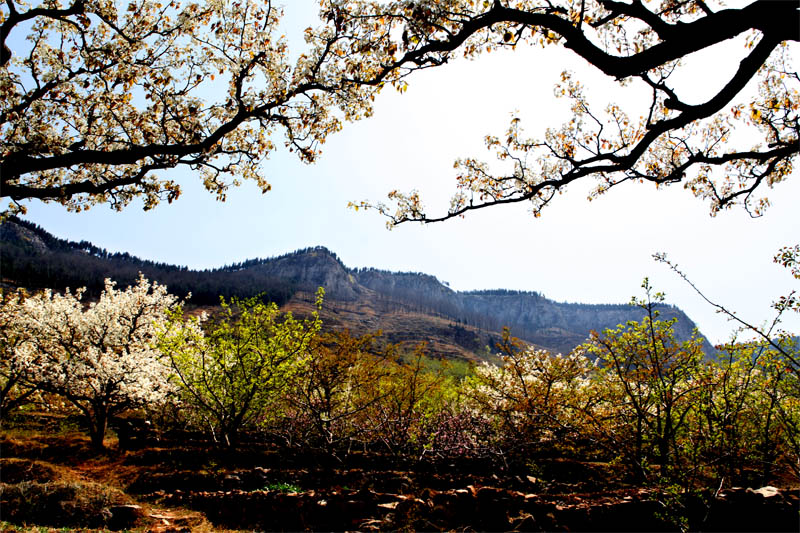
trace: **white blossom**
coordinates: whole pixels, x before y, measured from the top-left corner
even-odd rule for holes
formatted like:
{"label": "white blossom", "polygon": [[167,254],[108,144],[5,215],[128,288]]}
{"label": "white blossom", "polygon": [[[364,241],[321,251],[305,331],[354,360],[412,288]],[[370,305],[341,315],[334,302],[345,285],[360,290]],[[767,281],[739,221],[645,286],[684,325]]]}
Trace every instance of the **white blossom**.
{"label": "white blossom", "polygon": [[47,290],[27,298],[21,303],[17,318],[19,331],[25,331],[26,341],[18,352],[20,358],[33,363],[32,378],[42,389],[62,395],[85,414],[101,440],[109,416],[127,408],[161,402],[166,398],[171,386],[169,380],[170,369],[155,346],[159,330],[167,319],[168,311],[179,303],[177,297],[168,293],[165,286],[150,282],[140,275],[138,282],[125,290],[117,290],[114,282],[107,279],[99,301],[83,304],[84,288],[60,294]]}

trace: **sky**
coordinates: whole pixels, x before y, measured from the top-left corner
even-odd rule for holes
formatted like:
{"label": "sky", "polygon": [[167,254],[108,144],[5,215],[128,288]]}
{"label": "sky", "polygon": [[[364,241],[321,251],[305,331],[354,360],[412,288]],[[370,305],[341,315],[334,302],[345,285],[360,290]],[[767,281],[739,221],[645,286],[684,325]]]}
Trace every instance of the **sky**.
{"label": "sky", "polygon": [[[643,295],[640,286],[644,277],[672,303],[683,309],[713,343],[726,341],[735,327],[698,296],[680,277],[651,258],[656,252],[666,252],[709,298],[737,312],[740,317],[759,326],[774,317],[769,304],[798,285],[787,271],[771,261],[778,248],[800,242],[799,180],[796,175],[768,192],[773,206],[758,220],[738,208],[710,218],[708,206],[678,186],[659,190],[648,184],[626,184],[589,203],[589,183],[571,186],[535,219],[523,203],[471,212],[464,218],[431,225],[403,224],[389,232],[381,215],[346,208],[349,201],[383,201],[390,190],[419,190],[430,215],[444,212],[455,189],[454,160],[473,155],[491,162],[482,142],[485,135],[504,133],[512,112],[517,111],[529,136],[539,136],[568,119],[568,103],[553,98],[553,87],[565,67],[585,84],[590,100],[602,107],[617,96],[629,107],[645,101],[641,92],[616,93],[616,85],[572,54],[556,48],[494,52],[472,61],[463,60],[412,75],[404,95],[387,88],[377,97],[374,117],[350,124],[329,139],[318,162],[307,166],[288,153],[278,152],[262,167],[273,188],[265,196],[249,182],[230,191],[226,203],[218,202],[187,169],[174,173],[184,190],[180,200],[145,212],[135,203],[119,213],[101,205],[76,215],[57,205],[30,201],[26,218],[61,238],[90,241],[111,251],[128,252],[141,258],[205,269],[257,257],[271,257],[309,246],[326,245],[348,266],[428,273],[458,290],[499,288],[537,291],[558,302],[621,303]],[[744,48],[732,41],[689,60],[677,83],[691,84],[699,101],[733,71]],[[294,36],[315,21],[315,2],[294,0],[286,6],[285,27],[293,47],[303,45]],[[784,322],[789,331],[800,332],[800,316]]]}

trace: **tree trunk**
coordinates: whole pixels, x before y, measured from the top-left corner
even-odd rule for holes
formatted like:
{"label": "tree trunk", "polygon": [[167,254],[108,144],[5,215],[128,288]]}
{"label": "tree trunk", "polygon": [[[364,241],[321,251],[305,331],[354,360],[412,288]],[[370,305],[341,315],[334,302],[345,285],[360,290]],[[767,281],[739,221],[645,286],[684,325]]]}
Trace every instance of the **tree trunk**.
{"label": "tree trunk", "polygon": [[107,411],[101,408],[94,411],[93,418],[89,417],[88,424],[90,435],[92,448],[97,451],[101,451],[105,450],[104,442],[104,438],[107,427]]}
{"label": "tree trunk", "polygon": [[225,448],[230,449],[234,449],[237,447],[239,439],[238,431],[238,427],[234,426],[223,426],[220,431],[222,439],[221,443]]}

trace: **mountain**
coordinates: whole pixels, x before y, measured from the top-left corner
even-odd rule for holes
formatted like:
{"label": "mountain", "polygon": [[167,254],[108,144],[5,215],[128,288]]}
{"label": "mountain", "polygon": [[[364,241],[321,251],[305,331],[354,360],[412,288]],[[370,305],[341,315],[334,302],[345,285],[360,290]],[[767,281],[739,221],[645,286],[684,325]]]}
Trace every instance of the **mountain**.
{"label": "mountain", "polygon": [[110,253],[86,241],[77,242],[58,239],[35,224],[12,217],[0,224],[0,283],[11,286],[21,286],[33,289],[44,288],[57,289],[87,287],[87,297],[97,297],[102,290],[105,278],[112,278],[122,287],[133,284],[141,271],[147,278],[167,285],[172,293],[182,296],[192,293],[191,302],[196,305],[218,305],[220,295],[229,298],[234,295],[245,297],[263,293],[266,299],[282,304],[288,301],[296,290],[291,280],[274,278],[264,272],[260,260],[253,260],[209,270],[191,270],[184,266],[178,266],[139,259],[127,253]]}
{"label": "mountain", "polygon": [[[59,289],[86,286],[89,297],[99,294],[105,277],[110,277],[123,286],[133,283],[139,272],[168,286],[171,292],[182,295],[192,292],[191,305],[212,306],[218,304],[220,295],[246,297],[259,294],[298,314],[308,313],[313,309],[314,293],[318,286],[325,287],[326,295],[322,318],[327,328],[348,328],[358,334],[381,329],[387,341],[412,345],[424,341],[428,343],[428,351],[436,356],[472,359],[485,357],[499,339],[503,326],[510,327],[512,334],[530,343],[553,351],[565,353],[584,341],[592,330],[611,328],[630,320],[641,320],[644,312],[638,308],[623,304],[600,305],[556,302],[534,292],[499,290],[459,292],[451,289],[431,275],[411,272],[399,273],[370,268],[352,269],[345,266],[334,253],[322,247],[308,248],[274,258],[254,259],[210,270],[191,270],[185,267],[143,260],[125,253],[110,253],[85,241],[76,242],[59,239],[32,223],[11,217],[0,225],[0,273],[3,285]],[[659,305],[662,319],[677,318],[676,335],[679,339],[688,339],[696,326],[679,308]]]}

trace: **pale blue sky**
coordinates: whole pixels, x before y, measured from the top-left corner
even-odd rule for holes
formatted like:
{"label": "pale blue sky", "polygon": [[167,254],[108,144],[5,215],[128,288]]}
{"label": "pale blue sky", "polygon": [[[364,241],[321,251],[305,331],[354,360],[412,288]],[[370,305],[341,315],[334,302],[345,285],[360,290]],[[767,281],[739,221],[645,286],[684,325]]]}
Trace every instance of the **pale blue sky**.
{"label": "pale blue sky", "polygon": [[[649,276],[656,288],[667,293],[667,300],[685,310],[714,343],[725,340],[733,328],[665,267],[650,259],[653,252],[667,252],[710,297],[738,311],[743,318],[759,323],[771,318],[769,303],[796,286],[788,272],[771,262],[776,249],[800,241],[797,202],[800,184],[796,178],[777,186],[770,196],[774,204],[763,218],[754,220],[740,209],[709,218],[707,206],[679,187],[657,192],[649,185],[626,185],[591,203],[586,201],[588,186],[571,187],[535,220],[524,205],[493,208],[470,214],[465,218],[429,226],[403,225],[388,232],[380,215],[347,210],[347,201],[383,200],[390,189],[419,189],[432,213],[445,211],[454,186],[453,160],[466,156],[484,157],[483,136],[504,132],[511,112],[518,109],[531,136],[567,117],[566,103],[553,99],[552,88],[563,68],[571,68],[585,82],[590,96],[598,102],[607,101],[614,85],[565,51],[536,49],[506,53],[493,53],[476,61],[461,61],[411,77],[406,95],[387,90],[377,98],[375,117],[348,126],[326,143],[321,161],[311,166],[301,164],[290,154],[278,153],[263,167],[274,188],[264,196],[250,183],[230,192],[226,203],[218,203],[187,170],[176,173],[185,191],[177,202],[144,212],[135,204],[119,214],[102,205],[80,214],[67,213],[61,206],[29,202],[27,218],[62,238],[91,241],[112,251],[126,251],[143,258],[200,268],[213,267],[250,258],[272,256],[308,246],[323,245],[336,252],[347,266],[428,272],[458,290],[501,288],[539,291],[555,300],[594,303],[625,302],[639,293],[642,277]],[[311,2],[297,2],[287,6],[287,28],[299,30],[314,23]],[[713,86],[735,62],[714,62],[721,72],[710,72],[707,65],[686,75],[696,87]],[[800,332],[797,319],[786,326]]]}

